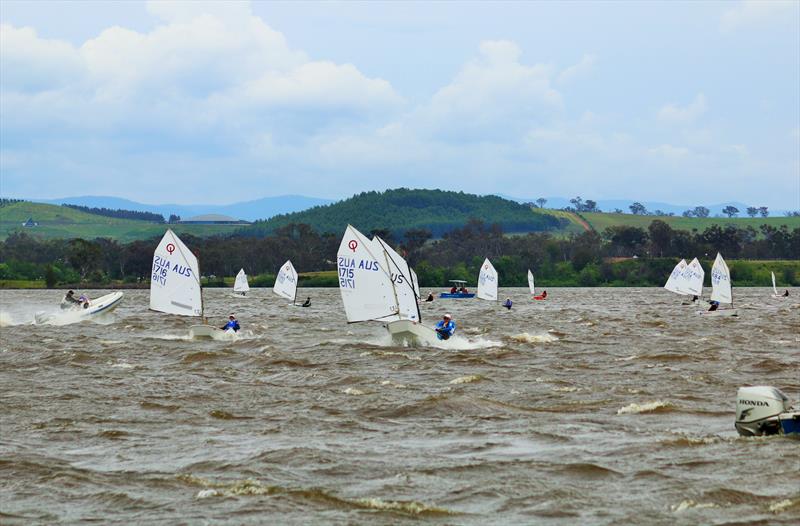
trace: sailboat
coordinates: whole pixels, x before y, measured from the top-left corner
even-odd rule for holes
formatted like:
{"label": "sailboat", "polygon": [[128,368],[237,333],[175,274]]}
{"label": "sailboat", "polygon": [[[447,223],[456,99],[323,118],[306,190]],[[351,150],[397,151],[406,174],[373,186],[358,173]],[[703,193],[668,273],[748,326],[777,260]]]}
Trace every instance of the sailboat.
{"label": "sailboat", "polygon": [[[683,270],[677,280],[677,289],[679,294],[688,295],[699,298],[702,296],[705,273],[698,259],[694,258]],[[682,302],[683,305],[691,305],[697,301],[693,299]]]}
{"label": "sailboat", "polygon": [[[150,291],[150,309],[165,313],[204,318],[204,310],[198,260],[188,247],[184,244],[172,230],[168,229],[154,252]],[[191,338],[229,339],[232,335],[204,323],[205,324],[191,326],[188,331]]]}
{"label": "sailboat", "polygon": [[337,263],[340,291],[348,322],[379,321],[387,322],[387,329],[395,341],[413,344],[432,344],[438,340],[434,330],[420,324],[421,318],[410,270],[404,259],[378,236],[370,240],[353,227],[348,224],[337,254]]}
{"label": "sailboat", "polygon": [[776,278],[774,272],[771,271],[771,277],[772,281],[773,293],[772,297],[775,298],[782,298],[787,297],[782,294],[779,294],[776,287]]}
{"label": "sailboat", "polygon": [[529,268],[527,275],[528,283],[531,296],[535,296],[535,287],[534,276],[531,270]]}
{"label": "sailboat", "polygon": [[296,305],[296,298],[298,279],[298,275],[290,260],[286,262],[279,271],[272,291],[277,295],[283,297],[292,301],[292,305]]}
{"label": "sailboat", "polygon": [[236,277],[233,290],[235,295],[239,297],[245,297],[247,293],[250,289],[248,282],[247,276],[244,270],[241,268]]}
{"label": "sailboat", "polygon": [[710,316],[722,316],[726,317],[733,316],[738,316],[738,309],[733,308],[732,291],[730,277],[730,272],[727,265],[719,252],[714,262],[711,273],[712,287],[711,301],[716,301],[721,304],[726,303],[732,304],[730,309],[719,309],[712,311],[702,311],[702,314]]}
{"label": "sailboat", "polygon": [[685,293],[682,289],[683,279],[682,274],[688,265],[685,259],[681,259],[679,263],[674,268],[664,286],[665,289],[669,291],[683,296]]}
{"label": "sailboat", "polygon": [[482,265],[479,273],[478,284],[477,297],[485,300],[496,301],[498,298],[498,276],[497,272],[487,257]]}

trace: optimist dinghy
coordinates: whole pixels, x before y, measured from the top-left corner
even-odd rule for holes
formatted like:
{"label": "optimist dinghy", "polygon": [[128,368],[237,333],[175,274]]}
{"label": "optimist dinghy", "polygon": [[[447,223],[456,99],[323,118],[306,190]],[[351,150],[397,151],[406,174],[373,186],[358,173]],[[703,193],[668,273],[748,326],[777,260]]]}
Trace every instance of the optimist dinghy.
{"label": "optimist dinghy", "polygon": [[800,439],[800,408],[793,408],[788,405],[788,397],[777,388],[768,386],[755,386],[751,387],[740,387],[737,394],[735,427],[741,436],[749,436],[785,435]]}
{"label": "optimist dinghy", "polygon": [[498,297],[498,275],[496,270],[488,259],[487,257],[482,265],[479,273],[477,297],[480,299],[491,301],[497,301]]}
{"label": "optimist dinghy", "polygon": [[773,292],[772,298],[783,298],[788,297],[783,294],[779,294],[777,289],[776,286],[776,278],[774,272],[771,272],[771,276]]}
{"label": "optimist dinghy", "polygon": [[282,266],[277,275],[273,290],[276,295],[288,299],[292,301],[291,306],[296,305],[296,299],[298,279],[298,275],[290,260],[286,260],[288,261]]}
{"label": "optimist dinghy", "polygon": [[124,294],[120,291],[116,291],[90,301],[82,306],[78,305],[72,307],[62,308],[61,312],[55,313],[49,313],[44,311],[36,312],[34,316],[36,324],[59,323],[72,323],[89,319],[96,318],[113,311],[122,301]]}
{"label": "optimist dinghy", "polygon": [[[150,309],[161,312],[193,317],[201,317],[205,322],[199,267],[199,263],[196,257],[171,229],[168,229],[154,253],[150,292]],[[204,323],[189,327],[189,338],[202,338],[218,340],[229,340],[237,336]]]}
{"label": "optimist dinghy", "polygon": [[250,289],[247,276],[244,270],[240,269],[235,279],[233,290],[233,295],[239,298],[243,298],[246,297],[246,294]]}
{"label": "optimist dinghy", "polygon": [[693,297],[682,302],[682,305],[693,305],[697,304],[697,300],[702,296],[705,273],[698,259],[694,258],[681,272],[674,282],[675,293]]}
{"label": "optimist dinghy", "polygon": [[371,321],[385,321],[387,330],[395,342],[410,345],[430,345],[439,341],[434,330],[421,324],[421,319],[412,275],[406,261],[378,236],[370,240],[349,224],[337,252],[337,261],[340,291],[348,323]]}
{"label": "optimist dinghy", "polygon": [[732,291],[730,277],[730,272],[722,256],[718,253],[712,268],[712,293],[710,298],[712,302],[717,301],[720,305],[726,303],[731,304],[731,308],[703,311],[699,311],[702,315],[710,317],[733,317],[738,316],[738,309],[733,308]]}

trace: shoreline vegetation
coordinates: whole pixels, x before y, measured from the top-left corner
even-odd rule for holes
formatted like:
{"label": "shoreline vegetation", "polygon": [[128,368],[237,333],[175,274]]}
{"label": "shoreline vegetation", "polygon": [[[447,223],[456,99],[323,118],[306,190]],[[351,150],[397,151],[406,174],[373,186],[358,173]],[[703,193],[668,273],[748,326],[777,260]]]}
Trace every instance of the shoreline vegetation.
{"label": "shoreline vegetation", "polygon": [[[656,288],[663,287],[676,260],[672,259],[619,258],[604,262],[599,276],[589,275],[562,267],[562,277],[537,275],[537,289],[561,287],[652,287]],[[734,287],[771,287],[771,272],[775,272],[779,289],[800,286],[800,261],[790,260],[728,260]],[[55,283],[48,287],[45,279],[0,279],[0,290],[21,289],[120,289],[149,289],[149,280],[134,282],[119,280]],[[312,288],[338,288],[337,270],[299,273],[299,287]],[[227,276],[221,279],[217,277],[204,277],[201,284],[205,288],[232,288],[236,276]],[[251,288],[271,288],[275,281],[275,274],[261,274],[248,277]],[[434,282],[420,277],[420,287],[436,293],[447,288],[449,281]],[[512,279],[505,279],[500,275],[500,287],[527,287],[527,280],[516,276]],[[648,279],[648,273],[643,271],[649,264],[666,270],[660,279]],[[706,274],[705,287],[710,287],[710,270],[713,260],[701,260]],[[466,280],[469,288],[475,287],[476,276]],[[603,279],[602,274],[608,274],[613,279]],[[435,269],[443,272],[447,269]]]}

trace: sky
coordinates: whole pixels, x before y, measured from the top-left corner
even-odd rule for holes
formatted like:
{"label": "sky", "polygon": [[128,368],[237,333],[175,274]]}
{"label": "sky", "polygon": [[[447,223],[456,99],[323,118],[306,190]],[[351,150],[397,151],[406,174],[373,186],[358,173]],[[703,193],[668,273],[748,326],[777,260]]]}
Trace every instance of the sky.
{"label": "sky", "polygon": [[23,1],[0,1],[0,196],[46,199],[80,195],[112,195],[150,203],[227,203],[293,193],[337,200],[362,191],[401,187],[436,188],[528,198],[579,195],[586,199],[630,199],[696,205],[733,201],[779,209],[800,209],[800,1],[654,2],[387,2]]}

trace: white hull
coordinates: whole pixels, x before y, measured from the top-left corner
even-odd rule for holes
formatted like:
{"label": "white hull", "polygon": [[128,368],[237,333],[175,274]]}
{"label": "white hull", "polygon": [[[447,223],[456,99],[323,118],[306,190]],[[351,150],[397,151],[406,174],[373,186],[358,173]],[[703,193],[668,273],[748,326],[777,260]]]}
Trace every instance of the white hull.
{"label": "white hull", "polygon": [[711,317],[731,317],[738,316],[738,309],[721,309],[714,311],[700,311],[700,315]]}
{"label": "white hull", "polygon": [[249,294],[247,295],[241,293],[237,293],[235,292],[231,294],[231,296],[240,299],[248,299],[250,298]]}
{"label": "white hull", "polygon": [[780,299],[788,298],[788,296],[785,296],[781,294],[775,295],[777,294],[773,294],[771,297],[773,298]]}
{"label": "white hull", "polygon": [[35,320],[37,324],[42,324],[66,319],[78,321],[95,317],[111,312],[120,304],[124,296],[123,292],[117,291],[100,297],[90,301],[89,305],[86,309],[81,306],[65,309],[58,313],[37,312],[35,315]]}
{"label": "white hull", "polygon": [[228,331],[224,331],[221,329],[208,325],[194,325],[189,328],[189,336],[193,339],[211,339],[219,341],[228,341],[236,338],[236,334],[233,330]]}
{"label": "white hull", "polygon": [[439,340],[435,331],[431,328],[410,320],[396,320],[388,323],[386,326],[394,342],[400,344],[406,344],[412,346],[428,346],[438,344]]}

